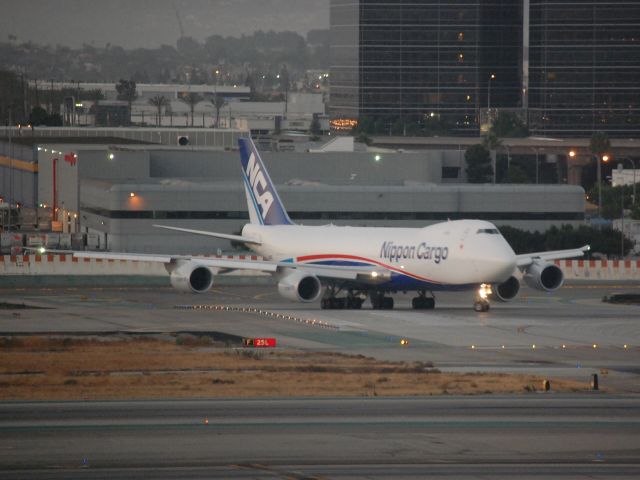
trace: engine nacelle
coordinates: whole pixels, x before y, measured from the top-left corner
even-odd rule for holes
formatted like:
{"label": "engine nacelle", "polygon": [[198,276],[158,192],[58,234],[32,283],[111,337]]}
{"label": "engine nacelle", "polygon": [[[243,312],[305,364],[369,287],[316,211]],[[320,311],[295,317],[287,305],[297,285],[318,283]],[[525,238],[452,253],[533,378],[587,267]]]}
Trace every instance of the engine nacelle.
{"label": "engine nacelle", "polygon": [[322,292],[322,288],[320,280],[315,276],[296,271],[287,274],[281,278],[278,284],[278,290],[281,296],[292,301],[303,302],[313,302],[319,299]]}
{"label": "engine nacelle", "polygon": [[207,267],[192,261],[178,261],[175,265],[167,266],[170,274],[170,281],[172,286],[178,290],[186,292],[199,293],[203,293],[209,290],[213,284],[213,272]]}
{"label": "engine nacelle", "polygon": [[564,280],[564,276],[562,270],[554,264],[535,261],[524,273],[524,280],[530,287],[538,290],[550,292],[555,290],[561,287]]}
{"label": "engine nacelle", "polygon": [[508,302],[515,298],[519,292],[520,288],[520,282],[515,276],[511,276],[508,280],[498,285],[494,286],[493,290],[493,294],[496,299],[503,302]]}

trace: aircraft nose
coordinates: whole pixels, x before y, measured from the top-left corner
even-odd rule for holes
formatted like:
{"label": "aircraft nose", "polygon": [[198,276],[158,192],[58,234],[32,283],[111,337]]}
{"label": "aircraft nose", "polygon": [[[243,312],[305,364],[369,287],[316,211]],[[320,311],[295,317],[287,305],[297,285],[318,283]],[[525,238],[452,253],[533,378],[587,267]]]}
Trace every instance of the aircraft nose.
{"label": "aircraft nose", "polygon": [[509,278],[513,273],[516,267],[516,255],[512,252],[491,252],[493,253],[488,253],[475,260],[476,268],[481,275],[485,283],[495,283],[502,282]]}

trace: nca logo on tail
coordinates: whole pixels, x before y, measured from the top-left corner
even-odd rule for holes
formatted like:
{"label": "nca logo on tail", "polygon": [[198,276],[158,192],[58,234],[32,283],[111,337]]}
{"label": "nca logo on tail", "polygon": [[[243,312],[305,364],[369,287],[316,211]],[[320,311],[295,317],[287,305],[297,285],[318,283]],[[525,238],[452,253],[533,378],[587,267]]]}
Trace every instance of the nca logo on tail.
{"label": "nca logo on tail", "polygon": [[255,154],[252,152],[249,158],[248,164],[245,172],[253,193],[253,195],[256,201],[261,207],[263,218],[267,216],[269,210],[274,200],[272,193],[266,189],[267,187],[267,183],[263,173],[260,169],[260,167],[256,160]]}

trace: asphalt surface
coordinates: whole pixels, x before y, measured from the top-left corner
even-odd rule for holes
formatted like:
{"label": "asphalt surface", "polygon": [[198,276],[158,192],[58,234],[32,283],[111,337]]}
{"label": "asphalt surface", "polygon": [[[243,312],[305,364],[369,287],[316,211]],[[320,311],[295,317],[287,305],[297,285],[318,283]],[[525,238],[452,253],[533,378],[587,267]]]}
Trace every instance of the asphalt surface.
{"label": "asphalt surface", "polygon": [[[416,311],[410,308],[411,295],[398,295],[395,310],[372,310],[367,302],[362,310],[321,310],[317,304],[296,304],[282,300],[273,286],[219,286],[203,296],[181,293],[169,288],[46,288],[0,289],[0,302],[23,303],[44,309],[0,310],[0,334],[23,333],[63,333],[86,334],[157,333],[183,331],[246,337],[275,337],[280,348],[335,351],[398,361],[431,361],[440,370],[533,373],[552,378],[559,377],[589,382],[592,374],[599,374],[600,386],[622,393],[640,393],[640,306],[603,304],[602,298],[613,293],[640,293],[640,285],[634,284],[570,285],[550,294],[524,288],[519,298],[511,303],[493,303],[490,312],[477,313],[472,310],[473,293],[446,293],[438,295],[436,310]],[[408,346],[400,346],[400,339],[408,340]]]}
{"label": "asphalt surface", "polygon": [[[537,394],[498,396],[391,399],[332,399],[98,402],[0,402],[0,479],[152,478],[167,479],[234,478],[340,479],[497,478],[639,478],[640,466],[640,306],[603,304],[600,298],[613,293],[639,293],[640,285],[571,285],[549,295],[524,289],[520,298],[509,304],[494,303],[490,312],[478,314],[471,309],[472,294],[441,294],[435,311],[415,311],[410,308],[411,296],[397,296],[395,310],[338,311],[286,302],[278,296],[273,286],[220,286],[203,295],[184,294],[164,287],[0,289],[0,301],[41,308],[0,309],[0,335],[17,334],[132,335],[182,331],[234,337],[276,337],[279,347],[370,355],[381,359],[432,361],[440,370],[525,372],[588,382],[597,373],[604,391],[579,395]],[[408,346],[400,346],[400,339],[408,339]]]}
{"label": "asphalt surface", "polygon": [[526,396],[442,397],[432,398],[384,399],[203,400],[179,401],[0,403],[0,476],[4,479],[54,478],[335,478],[515,478],[637,478],[640,473],[640,402],[637,396],[615,396],[596,393],[578,396],[545,394]]}

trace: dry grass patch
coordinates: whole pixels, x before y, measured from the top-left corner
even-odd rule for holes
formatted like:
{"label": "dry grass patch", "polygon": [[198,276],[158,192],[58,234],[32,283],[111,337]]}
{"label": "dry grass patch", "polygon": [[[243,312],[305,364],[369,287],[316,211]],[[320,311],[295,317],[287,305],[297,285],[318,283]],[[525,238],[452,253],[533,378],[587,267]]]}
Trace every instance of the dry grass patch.
{"label": "dry grass patch", "polygon": [[[112,340],[36,337],[0,337],[0,400],[132,399],[139,398],[224,397],[410,396],[419,395],[497,393],[521,393],[542,389],[542,378],[534,376],[477,373],[471,374],[441,373],[429,363],[385,362],[362,356],[352,356],[334,353],[217,348],[207,339],[169,341],[149,339]],[[564,380],[553,380],[553,391],[573,391],[586,390],[588,385]]]}

